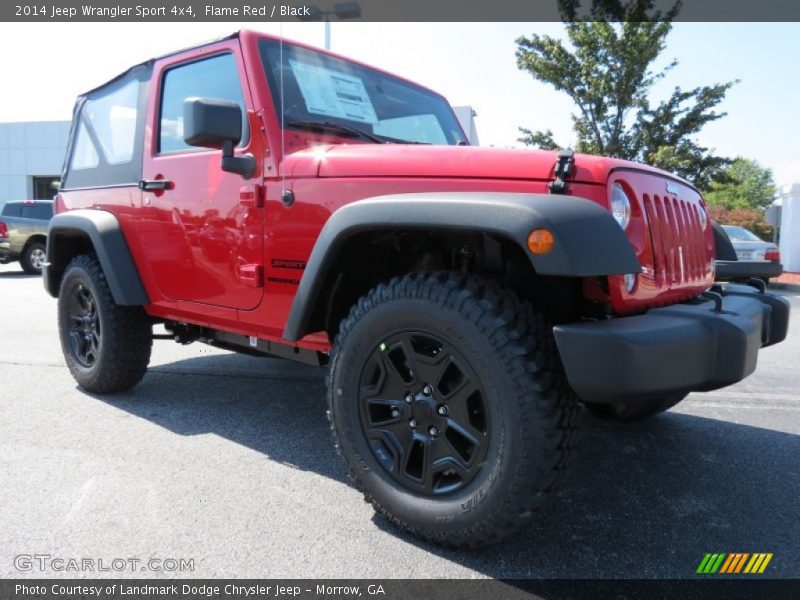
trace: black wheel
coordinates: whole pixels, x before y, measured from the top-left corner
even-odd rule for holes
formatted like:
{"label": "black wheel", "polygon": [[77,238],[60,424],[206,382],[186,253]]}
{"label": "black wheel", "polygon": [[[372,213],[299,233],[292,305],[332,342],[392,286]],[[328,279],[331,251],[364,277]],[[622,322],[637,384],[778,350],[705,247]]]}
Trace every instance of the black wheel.
{"label": "black wheel", "polygon": [[381,285],[362,297],[343,321],[333,347],[328,386],[328,398],[334,440],[353,481],[379,513],[406,530],[436,542],[459,547],[476,547],[498,541],[520,528],[552,496],[562,477],[575,442],[580,412],[578,403],[562,372],[550,326],[531,306],[492,282],[462,273],[406,275]]}
{"label": "black wheel", "polygon": [[685,398],[689,394],[677,394],[671,396],[637,402],[633,404],[617,404],[585,403],[588,410],[595,416],[599,418],[618,420],[624,422],[636,422],[666,411],[673,407]]}
{"label": "black wheel", "polygon": [[68,266],[61,282],[58,304],[59,330],[62,348],[68,368],[79,385],[88,391],[98,393],[109,393],[129,389],[141,380],[149,362],[152,344],[152,326],[148,317],[141,307],[121,306],[115,303],[100,265],[95,256],[86,254],[76,257]]}
{"label": "black wheel", "polygon": [[41,274],[44,262],[46,261],[45,246],[42,242],[31,242],[24,248],[19,260],[21,266],[25,273],[33,275]]}

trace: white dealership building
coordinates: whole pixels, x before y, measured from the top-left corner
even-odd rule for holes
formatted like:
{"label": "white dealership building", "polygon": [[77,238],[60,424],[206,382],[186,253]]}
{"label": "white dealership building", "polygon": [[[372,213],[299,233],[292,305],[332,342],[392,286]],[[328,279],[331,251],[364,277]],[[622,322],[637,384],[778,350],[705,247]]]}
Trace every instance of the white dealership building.
{"label": "white dealership building", "polygon": [[779,191],[780,207],[780,218],[779,241],[781,260],[785,271],[792,272],[800,272],[800,183],[794,183],[780,187]]}
{"label": "white dealership building", "polygon": [[36,122],[0,123],[0,205],[8,200],[27,199],[51,199],[55,192],[54,185],[60,178],[71,121],[45,121]]}

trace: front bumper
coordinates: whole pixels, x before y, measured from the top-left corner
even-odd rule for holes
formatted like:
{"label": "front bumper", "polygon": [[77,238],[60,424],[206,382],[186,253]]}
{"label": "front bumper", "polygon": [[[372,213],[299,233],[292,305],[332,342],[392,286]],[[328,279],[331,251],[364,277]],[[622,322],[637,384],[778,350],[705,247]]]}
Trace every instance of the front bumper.
{"label": "front bumper", "polygon": [[790,303],[779,296],[759,293],[747,286],[729,285],[722,291],[722,311],[717,311],[714,300],[706,299],[653,309],[642,315],[555,326],[554,334],[569,382],[578,395],[585,401],[608,403],[627,403],[695,391],[708,391],[736,383],[755,371],[758,349],[780,342],[787,336]]}

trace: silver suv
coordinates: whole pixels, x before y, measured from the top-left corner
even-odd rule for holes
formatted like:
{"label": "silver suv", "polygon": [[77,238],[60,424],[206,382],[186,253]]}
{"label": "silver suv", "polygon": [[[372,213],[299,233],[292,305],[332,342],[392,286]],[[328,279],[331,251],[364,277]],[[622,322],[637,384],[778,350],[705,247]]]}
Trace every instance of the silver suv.
{"label": "silver suv", "polygon": [[38,200],[26,200],[24,201],[10,201],[5,204],[0,215],[0,265],[19,260],[24,271],[29,274],[40,274],[45,260],[46,238],[48,223],[53,214],[52,201]]}

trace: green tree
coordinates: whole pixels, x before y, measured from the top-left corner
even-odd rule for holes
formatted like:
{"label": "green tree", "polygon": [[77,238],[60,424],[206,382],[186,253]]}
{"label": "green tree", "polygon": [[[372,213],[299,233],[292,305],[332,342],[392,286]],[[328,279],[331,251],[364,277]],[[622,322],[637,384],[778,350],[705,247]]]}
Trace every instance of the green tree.
{"label": "green tree", "polygon": [[[665,77],[678,63],[673,60],[661,69],[653,69],[653,63],[664,51],[672,20],[681,8],[679,2],[665,13],[654,10],[655,0],[595,0],[588,15],[579,18],[580,3],[575,0],[560,0],[560,6],[570,47],[557,38],[535,34],[517,39],[517,65],[536,79],[568,95],[578,109],[572,116],[577,151],[640,161],[673,171],[704,188],[728,161],[714,156],[709,149],[699,145],[694,137],[706,124],[721,118],[727,113],[715,110],[734,82],[698,87],[688,91],[676,86],[670,97],[656,104],[651,103],[650,94],[654,85]],[[536,131],[520,128],[523,143],[547,149],[559,146],[550,131]]]}
{"label": "green tree", "polygon": [[757,161],[737,156],[724,170],[718,181],[713,181],[704,195],[705,200],[712,206],[720,206],[730,210],[741,209],[763,209],[772,204],[777,191],[771,169],[762,167]]}

